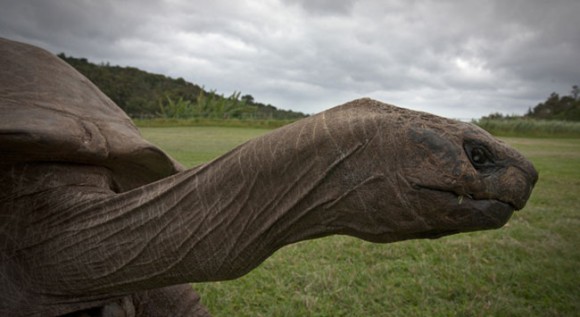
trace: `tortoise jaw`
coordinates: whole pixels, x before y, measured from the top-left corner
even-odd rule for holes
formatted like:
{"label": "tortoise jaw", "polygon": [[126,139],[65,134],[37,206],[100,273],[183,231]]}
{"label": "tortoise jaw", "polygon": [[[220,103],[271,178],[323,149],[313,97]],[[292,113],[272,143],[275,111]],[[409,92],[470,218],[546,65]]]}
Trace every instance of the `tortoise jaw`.
{"label": "tortoise jaw", "polygon": [[506,202],[498,199],[478,199],[475,195],[465,194],[466,193],[459,194],[454,191],[439,189],[415,184],[413,187],[418,190],[437,198],[432,198],[443,208],[439,209],[442,214],[441,219],[438,225],[433,225],[431,229],[417,234],[422,238],[437,238],[448,235],[457,233],[500,228],[509,220],[514,211],[522,209],[510,202]]}
{"label": "tortoise jaw", "polygon": [[510,206],[513,211],[517,211],[522,209],[524,205],[513,203],[515,202],[504,201],[500,199],[478,199],[474,198],[474,196],[470,194],[458,194],[454,192],[450,191],[448,192],[456,195],[458,204],[460,205],[461,204],[465,201],[473,200],[475,201],[482,200],[495,201]]}
{"label": "tortoise jaw", "polygon": [[[496,201],[508,205],[515,211],[523,209],[527,200],[528,199],[518,199],[510,200],[498,198],[483,197],[479,198],[478,195],[466,192],[458,192],[457,190],[440,188],[440,187],[422,185],[417,183],[413,183],[412,188],[419,191],[424,190],[446,193],[454,195],[458,205],[462,204],[469,201]],[[532,186],[529,191],[531,193],[533,186]],[[528,195],[525,197],[529,197],[529,193]]]}
{"label": "tortoise jaw", "polygon": [[437,239],[446,236],[460,233],[462,231],[458,230],[431,230],[433,231],[428,231],[419,233],[416,238],[423,239]]}

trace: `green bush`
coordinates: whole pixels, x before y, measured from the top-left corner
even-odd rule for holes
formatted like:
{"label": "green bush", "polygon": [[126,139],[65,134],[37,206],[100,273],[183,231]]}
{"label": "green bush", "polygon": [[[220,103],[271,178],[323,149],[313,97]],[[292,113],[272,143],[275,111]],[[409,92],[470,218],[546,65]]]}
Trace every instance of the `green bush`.
{"label": "green bush", "polygon": [[558,137],[575,138],[580,137],[580,122],[548,120],[538,120],[517,118],[515,119],[483,119],[473,122],[490,133],[497,136],[539,137]]}

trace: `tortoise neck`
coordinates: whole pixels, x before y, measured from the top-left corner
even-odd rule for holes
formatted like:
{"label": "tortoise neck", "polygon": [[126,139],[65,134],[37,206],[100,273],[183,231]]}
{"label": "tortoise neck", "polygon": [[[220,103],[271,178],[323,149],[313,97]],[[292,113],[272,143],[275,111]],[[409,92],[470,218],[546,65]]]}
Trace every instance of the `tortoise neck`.
{"label": "tortoise neck", "polygon": [[39,272],[50,270],[60,274],[39,274],[40,289],[69,292],[81,289],[83,293],[131,292],[136,290],[182,283],[233,279],[247,273],[282,246],[299,241],[342,232],[354,222],[352,216],[343,214],[348,206],[337,207],[357,188],[372,181],[373,177],[356,178],[348,173],[355,167],[348,160],[366,145],[360,142],[349,142],[341,149],[322,135],[315,138],[289,140],[276,134],[287,132],[283,129],[264,137],[252,141],[205,165],[123,193],[90,199],[80,196],[77,201],[66,203],[75,206],[60,212],[57,219],[74,219],[75,223],[51,221],[52,228],[42,248],[54,250],[46,261],[29,261],[36,263],[45,263]]}
{"label": "tortoise neck", "polygon": [[63,162],[31,162],[29,163],[24,163],[5,165],[0,165],[0,167],[4,172],[0,174],[0,200],[8,198],[12,199],[37,193],[49,191],[59,188],[71,188],[80,186],[88,188],[95,188],[101,191],[109,191],[112,193],[113,184],[110,170],[105,167],[100,166]]}

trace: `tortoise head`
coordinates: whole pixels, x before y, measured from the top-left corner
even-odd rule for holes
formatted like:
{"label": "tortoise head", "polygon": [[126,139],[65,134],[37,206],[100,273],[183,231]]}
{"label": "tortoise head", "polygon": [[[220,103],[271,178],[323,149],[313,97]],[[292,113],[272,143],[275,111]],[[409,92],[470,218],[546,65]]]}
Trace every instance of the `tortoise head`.
{"label": "tortoise head", "polygon": [[347,233],[370,241],[385,242],[416,238],[435,238],[454,233],[497,228],[503,226],[509,219],[514,211],[524,207],[538,178],[538,174],[531,163],[514,149],[475,125],[396,107],[367,99],[362,99],[350,105],[351,111],[350,118],[363,111],[372,113],[372,119],[360,120],[360,130],[365,131],[364,139],[368,140],[364,153],[365,159],[358,160],[357,166],[352,166],[368,178],[370,174],[382,179],[369,186],[357,188],[359,200],[368,202],[362,205],[353,200],[346,209],[357,210],[359,221]]}
{"label": "tortoise head", "polygon": [[428,237],[437,237],[449,233],[498,228],[504,225],[510,218],[514,210],[519,210],[524,207],[538,178],[538,174],[531,163],[518,152],[501,141],[496,139],[480,128],[472,124],[432,119],[409,128],[406,139],[415,146],[412,153],[407,153],[409,159],[403,164],[409,186],[408,193],[414,206],[423,212],[438,215],[429,219],[433,230],[419,233]]}

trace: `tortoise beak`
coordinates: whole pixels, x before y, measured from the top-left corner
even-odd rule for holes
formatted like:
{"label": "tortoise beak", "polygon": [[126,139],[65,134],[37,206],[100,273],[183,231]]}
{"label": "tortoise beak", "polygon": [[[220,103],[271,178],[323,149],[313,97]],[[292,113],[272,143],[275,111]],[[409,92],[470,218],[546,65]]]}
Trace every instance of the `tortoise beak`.
{"label": "tortoise beak", "polygon": [[524,208],[531,195],[533,189],[539,178],[538,172],[530,162],[525,162],[528,164],[521,164],[509,166],[508,170],[502,178],[502,182],[504,182],[509,186],[505,188],[510,188],[513,190],[508,190],[504,196],[499,199],[513,206],[515,210],[520,210]]}

